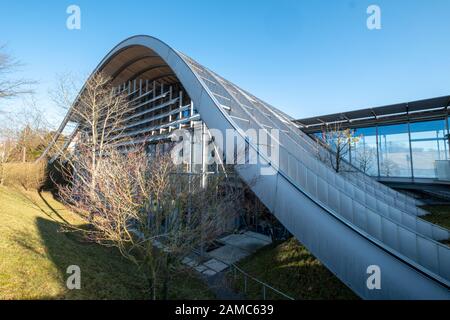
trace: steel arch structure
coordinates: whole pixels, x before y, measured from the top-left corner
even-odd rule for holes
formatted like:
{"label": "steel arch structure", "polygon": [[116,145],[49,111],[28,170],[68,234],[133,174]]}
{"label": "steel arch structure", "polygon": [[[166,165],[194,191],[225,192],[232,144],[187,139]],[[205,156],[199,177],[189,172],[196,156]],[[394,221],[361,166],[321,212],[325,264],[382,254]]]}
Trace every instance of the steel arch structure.
{"label": "steel arch structure", "polygon": [[[417,201],[380,184],[360,172],[341,174],[335,172],[315,157],[313,141],[299,129],[290,117],[206,68],[154,37],[142,35],[126,39],[110,51],[93,72],[101,71],[113,76],[116,85],[140,75],[168,83],[180,83],[189,96],[200,118],[207,126],[224,133],[228,130],[234,130],[258,156],[258,164],[237,165],[236,169],[243,181],[248,183],[256,195],[289,231],[301,242],[332,272],[358,295],[366,299],[450,299],[450,248],[437,241],[449,238],[449,231],[419,219],[425,212],[417,207]],[[246,133],[249,129],[265,130],[271,137],[269,146],[279,148],[279,162],[273,162],[258,143],[249,138]],[[367,286],[368,268],[375,265],[381,269],[381,289],[372,289]],[[60,125],[54,142],[70,120],[70,110]],[[278,129],[279,137],[271,136],[271,129]],[[261,174],[262,167],[272,174]],[[181,117],[175,124],[182,123]]]}

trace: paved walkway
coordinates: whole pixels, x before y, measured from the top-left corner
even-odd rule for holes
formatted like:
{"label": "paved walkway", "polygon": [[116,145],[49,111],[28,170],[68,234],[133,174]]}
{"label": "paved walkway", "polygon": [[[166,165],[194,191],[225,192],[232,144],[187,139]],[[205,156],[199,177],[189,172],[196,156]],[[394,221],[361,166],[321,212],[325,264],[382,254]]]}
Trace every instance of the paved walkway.
{"label": "paved walkway", "polygon": [[208,258],[205,262],[199,254],[192,253],[181,261],[186,265],[190,266],[203,275],[208,276],[213,276],[225,270],[231,265],[254,253],[261,248],[272,243],[271,239],[264,235],[250,231],[245,231],[247,232],[236,234],[231,234],[216,240],[221,246],[207,253]]}
{"label": "paved walkway", "polygon": [[252,254],[261,248],[272,243],[271,239],[264,235],[249,231],[242,233],[228,235],[217,240],[220,245],[219,247],[208,252],[206,260],[196,253],[192,253],[187,257],[183,259],[183,263],[191,267],[200,273],[205,282],[208,286],[216,295],[217,299],[237,300],[246,298],[242,295],[234,292],[229,286],[229,282],[226,277],[226,270],[233,264]]}

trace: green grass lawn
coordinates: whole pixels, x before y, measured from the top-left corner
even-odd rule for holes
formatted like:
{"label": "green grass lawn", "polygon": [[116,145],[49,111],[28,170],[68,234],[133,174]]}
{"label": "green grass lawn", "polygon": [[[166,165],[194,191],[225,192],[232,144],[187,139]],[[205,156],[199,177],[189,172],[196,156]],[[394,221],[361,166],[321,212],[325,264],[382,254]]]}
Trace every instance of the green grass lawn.
{"label": "green grass lawn", "polygon": [[[145,299],[149,297],[147,288],[136,267],[120,256],[117,250],[82,241],[72,234],[60,232],[60,222],[64,219],[72,223],[81,225],[83,222],[58,202],[48,193],[27,192],[4,187],[0,187],[0,299]],[[205,285],[188,270],[175,277],[171,286],[170,299],[209,299],[213,297]],[[67,270],[68,265],[78,265],[81,269],[81,290],[70,290],[66,288]]]}
{"label": "green grass lawn", "polygon": [[[255,254],[242,261],[238,265],[249,274],[273,286],[288,295],[296,299],[357,299],[357,296],[330,272],[295,239],[291,239],[285,242],[272,245],[262,249]],[[431,213],[421,218],[446,228],[450,230],[450,206],[438,205],[440,206],[426,206],[423,208]],[[258,299],[262,297],[262,291],[261,286],[251,281],[247,284],[248,288],[247,297],[254,299]],[[244,288],[244,282],[242,276],[235,279],[233,274],[228,277],[231,278],[238,290],[243,292]],[[279,296],[268,292],[268,298],[279,298]],[[446,244],[450,245],[450,241],[441,241]]]}
{"label": "green grass lawn", "polygon": [[425,206],[422,208],[426,210],[431,213],[430,214],[426,216],[422,217],[426,220],[435,224],[437,224],[448,229],[450,229],[450,205],[434,205],[432,206]]}
{"label": "green grass lawn", "polygon": [[[329,271],[296,240],[293,238],[285,242],[279,243],[275,243],[258,251],[253,255],[240,262],[238,266],[249,274],[266,283],[295,299],[358,299],[358,297]],[[262,299],[262,290],[261,286],[252,281],[248,281],[247,286],[247,297],[251,299]],[[234,281],[235,287],[239,288],[239,292],[243,292],[244,280],[238,276]],[[279,296],[267,291],[267,298],[279,299]],[[234,279],[234,275],[230,273],[229,278]]]}
{"label": "green grass lawn", "polygon": [[[426,210],[431,213],[430,214],[422,217],[421,218],[430,222],[441,226],[445,228],[450,229],[450,206],[448,205],[434,205],[432,206],[425,206],[422,208]],[[447,240],[442,242],[448,245],[450,245],[450,240]]]}

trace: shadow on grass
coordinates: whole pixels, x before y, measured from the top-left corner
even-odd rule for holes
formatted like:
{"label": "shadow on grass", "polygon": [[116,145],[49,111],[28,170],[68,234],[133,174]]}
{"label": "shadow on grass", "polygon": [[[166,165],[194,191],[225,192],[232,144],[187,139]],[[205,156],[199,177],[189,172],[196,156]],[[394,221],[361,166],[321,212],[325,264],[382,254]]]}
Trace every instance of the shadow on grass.
{"label": "shadow on grass", "polygon": [[[55,208],[52,207],[42,194],[42,190],[40,190],[39,189],[38,194],[40,198],[49,209],[60,219],[65,223],[68,224],[70,223],[64,219],[58,212]],[[44,212],[44,209],[43,211],[41,207],[40,210]]]}
{"label": "shadow on grass", "polygon": [[[104,247],[94,244],[87,246],[81,241],[82,237],[72,236],[66,236],[69,234],[60,232],[61,224],[53,221],[38,217],[36,223],[42,241],[45,248],[46,258],[51,260],[57,270],[58,274],[57,278],[62,289],[63,293],[56,297],[45,297],[55,299],[144,299],[147,297],[146,288],[143,284],[142,278],[139,277],[139,273],[135,266],[127,261],[114,249]],[[81,271],[81,290],[69,290],[66,286],[66,282],[68,275],[67,268],[72,265],[76,265],[80,267]],[[19,241],[18,243],[27,249],[31,250],[29,246]]]}
{"label": "shadow on grass", "polygon": [[57,221],[52,214],[53,214],[63,222],[69,225],[69,223],[47,200],[43,195],[42,189],[36,192],[42,202],[42,203],[34,198],[31,192],[29,192],[25,189],[21,188],[13,188],[14,191],[18,193],[21,197],[19,199],[15,199],[16,202],[19,201],[24,205],[30,208],[36,209],[38,210],[52,220]]}
{"label": "shadow on grass", "polygon": [[[0,270],[0,284],[5,283],[13,289],[14,293],[8,294],[9,297],[41,299],[151,299],[148,288],[148,282],[143,278],[142,273],[136,266],[121,256],[117,248],[109,248],[86,240],[82,231],[66,232],[66,221],[72,222],[73,214],[48,196],[46,192],[38,194],[15,188],[1,193],[2,200],[9,205],[5,210],[0,210],[0,214],[4,212],[7,214],[7,223],[12,223],[11,227],[6,224],[7,231],[5,237],[7,251],[5,255],[0,254],[0,264],[2,268],[3,256],[8,259],[6,266],[8,270]],[[169,299],[209,299],[213,297],[208,291],[206,286],[191,272],[181,272],[174,277]],[[81,270],[81,290],[69,290],[66,286],[66,281],[69,275],[66,271],[70,265],[78,265]],[[77,228],[86,228],[81,219],[74,219]],[[21,279],[18,283],[8,282],[9,276]],[[2,277],[2,271],[6,271],[6,277]]]}
{"label": "shadow on grass", "polygon": [[[239,266],[244,270],[261,281],[265,282],[295,299],[331,300],[338,299],[358,299],[358,297],[337,278],[297,241],[292,238],[284,242],[277,242],[259,250],[251,256],[239,262]],[[255,281],[248,280],[246,285],[248,290],[245,290],[245,281],[242,275],[230,274],[228,278],[240,292],[244,292],[248,299],[262,299],[263,295],[263,287]],[[279,295],[267,289],[266,298],[271,299],[281,299],[283,298]]]}
{"label": "shadow on grass", "polygon": [[[81,233],[75,232],[68,233],[60,232],[62,224],[43,218],[37,218],[36,223],[45,249],[46,259],[50,259],[56,268],[58,275],[58,280],[64,292],[53,299],[150,299],[151,296],[148,285],[139,269],[133,264],[121,256],[117,249],[102,246],[85,240]],[[203,283],[190,272],[185,271],[175,275],[171,287],[168,299],[209,299],[214,298]],[[80,266],[81,273],[81,290],[70,290],[65,286],[68,277],[67,268],[72,265]],[[24,245],[28,250],[32,250],[29,245]]]}

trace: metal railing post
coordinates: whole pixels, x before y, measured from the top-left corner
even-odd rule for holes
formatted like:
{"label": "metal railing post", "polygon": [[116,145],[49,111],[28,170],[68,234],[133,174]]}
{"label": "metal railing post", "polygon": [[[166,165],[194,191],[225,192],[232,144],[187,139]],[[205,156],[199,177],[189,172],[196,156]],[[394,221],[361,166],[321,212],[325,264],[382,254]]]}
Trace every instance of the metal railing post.
{"label": "metal railing post", "polygon": [[244,293],[247,293],[247,277],[248,276],[244,275]]}

